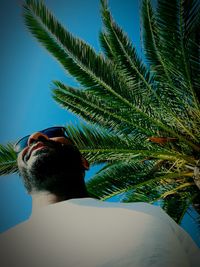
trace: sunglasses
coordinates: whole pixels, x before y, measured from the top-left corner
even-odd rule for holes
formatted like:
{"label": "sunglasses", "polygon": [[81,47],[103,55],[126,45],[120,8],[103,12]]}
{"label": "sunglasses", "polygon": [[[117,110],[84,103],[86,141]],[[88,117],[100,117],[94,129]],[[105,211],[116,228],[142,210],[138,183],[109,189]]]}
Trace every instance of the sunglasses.
{"label": "sunglasses", "polygon": [[[67,134],[66,129],[63,127],[52,127],[39,131],[37,132],[39,132],[46,135],[48,138],[59,137],[64,137],[69,139],[68,135]],[[27,135],[19,140],[14,146],[14,150],[16,153],[20,153],[24,148],[28,146],[28,142],[30,135]]]}

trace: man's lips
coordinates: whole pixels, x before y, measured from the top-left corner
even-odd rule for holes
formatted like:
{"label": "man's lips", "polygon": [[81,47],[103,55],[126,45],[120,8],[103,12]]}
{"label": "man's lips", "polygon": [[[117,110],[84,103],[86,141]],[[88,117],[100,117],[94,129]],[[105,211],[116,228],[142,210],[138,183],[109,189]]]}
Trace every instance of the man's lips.
{"label": "man's lips", "polygon": [[37,142],[36,144],[31,146],[32,147],[26,147],[28,148],[24,149],[22,156],[22,158],[24,161],[28,161],[30,157],[33,152],[33,151],[40,150],[46,147],[43,142]]}

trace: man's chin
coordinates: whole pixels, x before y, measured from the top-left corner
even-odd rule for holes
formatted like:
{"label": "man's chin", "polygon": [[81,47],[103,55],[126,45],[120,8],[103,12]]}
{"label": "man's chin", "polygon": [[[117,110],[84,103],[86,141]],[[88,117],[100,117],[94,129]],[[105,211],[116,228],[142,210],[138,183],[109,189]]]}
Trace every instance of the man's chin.
{"label": "man's chin", "polygon": [[62,165],[60,162],[61,162],[60,158],[63,159],[62,155],[59,150],[56,150],[50,147],[45,147],[41,149],[38,149],[32,152],[29,158],[25,159],[21,158],[18,163],[19,170],[23,176],[24,171],[27,175],[31,177],[33,174],[36,178],[38,176],[40,180],[42,175],[43,176],[50,176],[55,174],[55,172],[58,173],[61,168],[65,167],[62,161]]}
{"label": "man's chin", "polygon": [[42,165],[43,164],[44,164],[45,159],[48,157],[48,154],[43,152],[42,154],[41,151],[35,151],[37,152],[32,155],[31,156],[25,163],[26,163],[26,167],[28,170],[32,170],[30,169],[35,168],[35,166],[39,164],[40,161]]}

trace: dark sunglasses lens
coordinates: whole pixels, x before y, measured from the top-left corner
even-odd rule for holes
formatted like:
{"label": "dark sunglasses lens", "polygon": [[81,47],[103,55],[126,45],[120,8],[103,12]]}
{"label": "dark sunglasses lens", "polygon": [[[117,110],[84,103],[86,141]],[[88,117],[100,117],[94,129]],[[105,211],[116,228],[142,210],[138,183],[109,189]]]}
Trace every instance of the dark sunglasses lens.
{"label": "dark sunglasses lens", "polygon": [[15,146],[14,148],[15,152],[19,153],[20,152],[27,146],[28,142],[29,136],[25,136],[27,137],[22,138]]}
{"label": "dark sunglasses lens", "polygon": [[55,137],[62,137],[60,136],[66,137],[65,131],[64,128],[60,127],[54,127],[52,128],[46,129],[42,131],[41,132],[45,134],[50,138]]}

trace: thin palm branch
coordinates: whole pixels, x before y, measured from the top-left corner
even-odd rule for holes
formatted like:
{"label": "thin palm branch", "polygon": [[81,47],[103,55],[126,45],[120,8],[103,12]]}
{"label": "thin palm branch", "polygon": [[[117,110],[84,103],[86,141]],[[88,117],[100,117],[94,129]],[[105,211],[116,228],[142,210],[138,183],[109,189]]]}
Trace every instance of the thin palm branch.
{"label": "thin palm branch", "polygon": [[[111,191],[110,195],[107,191],[104,197],[102,197],[102,200],[105,200],[122,193],[134,192],[132,191],[139,189],[140,192],[141,190],[141,196],[145,197],[147,202],[153,202],[156,200],[161,199],[163,198],[163,194],[160,193],[158,189],[157,191],[157,194],[159,194],[159,198],[157,195],[156,197],[152,194],[150,192],[150,187],[155,189],[155,183],[159,183],[159,188],[161,182],[164,181],[162,188],[163,191],[166,190],[166,192],[169,191],[169,188],[165,188],[168,186],[168,183],[165,181],[169,179],[171,180],[174,179],[174,183],[176,183],[176,179],[180,177],[184,178],[185,177],[192,177],[192,174],[188,172],[183,172],[185,173],[170,173],[155,177],[151,179],[148,179],[144,181],[139,181],[138,184],[127,186],[128,187],[119,188],[116,190],[111,190]],[[147,190],[149,194],[145,194],[145,186],[147,186],[146,192]],[[193,185],[194,186],[195,186],[194,182]]]}
{"label": "thin palm branch", "polygon": [[[142,8],[143,16],[143,25],[144,33],[143,31],[145,48],[147,58],[154,64],[150,64],[156,69],[157,75],[154,77],[162,77],[161,83],[165,83],[163,77],[166,76],[167,84],[168,92],[170,87],[173,91],[173,95],[170,96],[169,103],[172,103],[171,99],[174,98],[176,99],[176,105],[182,106],[185,105],[183,98],[180,97],[176,98],[176,93],[178,88],[174,85],[173,80],[171,77],[170,69],[167,64],[168,64],[162,53],[162,44],[160,44],[161,41],[159,37],[159,30],[156,19],[155,15],[151,6],[151,2],[149,0],[145,0],[143,3],[143,10]],[[184,131],[196,141],[198,140],[193,133],[189,129],[185,124],[185,120],[179,118],[174,112],[172,108],[168,108],[168,105],[165,105],[165,102],[158,98],[158,100],[163,109],[165,109],[172,117],[182,128]],[[180,77],[182,73],[178,72],[176,76]],[[164,101],[165,101],[169,93],[166,93]],[[181,94],[178,92],[178,96]],[[162,94],[164,93],[162,89]],[[164,89],[164,87],[161,88]],[[181,85],[184,86],[186,85]]]}
{"label": "thin palm branch", "polygon": [[[189,59],[188,46],[187,42],[191,40],[192,33],[199,18],[198,12],[199,8],[199,4],[198,1],[177,0],[173,1],[160,0],[162,1],[158,1],[158,20],[157,20],[160,30],[159,34],[162,38],[162,45],[161,50],[166,59],[166,61],[176,65],[172,68],[174,69],[178,67],[185,84],[184,88],[186,93],[190,93],[193,103],[198,110],[199,105],[197,96],[195,91],[193,87],[193,82],[191,78],[190,64],[193,64]],[[167,52],[166,47],[169,47]],[[172,61],[172,58],[177,59]],[[191,102],[189,104],[191,107]]]}
{"label": "thin palm branch", "polygon": [[13,145],[11,144],[7,144],[6,146],[0,145],[0,175],[10,174],[14,173],[18,171],[17,162],[17,156],[13,149]]}

